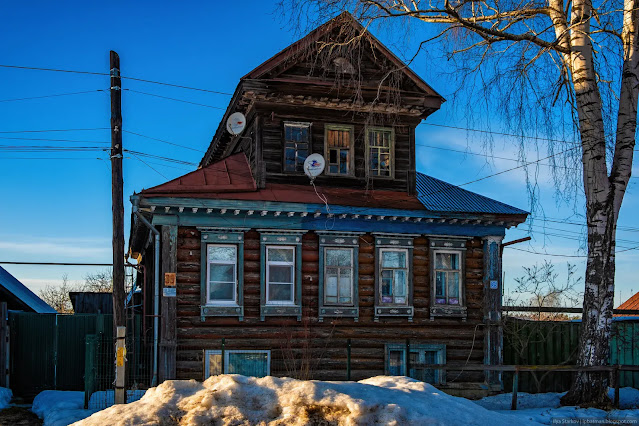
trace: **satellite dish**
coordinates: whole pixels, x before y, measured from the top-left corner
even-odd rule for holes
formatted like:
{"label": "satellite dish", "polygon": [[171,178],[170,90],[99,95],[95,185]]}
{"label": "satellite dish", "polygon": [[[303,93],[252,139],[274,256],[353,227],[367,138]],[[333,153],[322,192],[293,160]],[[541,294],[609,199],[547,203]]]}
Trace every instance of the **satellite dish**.
{"label": "satellite dish", "polygon": [[315,153],[308,156],[304,162],[304,171],[307,176],[312,180],[323,172],[325,167],[325,161],[324,157],[320,154]]}
{"label": "satellite dish", "polygon": [[244,129],[246,125],[246,118],[243,113],[238,112],[234,112],[236,113],[231,114],[227,120],[227,124],[226,127],[229,133],[233,135],[237,135],[241,133]]}

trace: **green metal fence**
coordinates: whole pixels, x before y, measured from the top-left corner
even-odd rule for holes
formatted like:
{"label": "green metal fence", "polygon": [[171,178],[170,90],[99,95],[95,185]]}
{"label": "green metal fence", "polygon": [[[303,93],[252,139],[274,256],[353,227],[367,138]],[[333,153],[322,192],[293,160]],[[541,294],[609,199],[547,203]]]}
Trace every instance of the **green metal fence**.
{"label": "green metal fence", "polygon": [[[504,365],[575,365],[576,361],[580,323],[579,321],[536,321],[507,318],[504,323]],[[612,339],[610,345],[610,364],[639,365],[639,320],[613,321]],[[523,392],[561,392],[569,390],[574,372],[540,371],[538,372],[521,372],[519,379],[519,390]],[[639,372],[621,372],[620,386],[639,387]],[[504,389],[512,389],[513,373],[505,372],[503,376]]]}

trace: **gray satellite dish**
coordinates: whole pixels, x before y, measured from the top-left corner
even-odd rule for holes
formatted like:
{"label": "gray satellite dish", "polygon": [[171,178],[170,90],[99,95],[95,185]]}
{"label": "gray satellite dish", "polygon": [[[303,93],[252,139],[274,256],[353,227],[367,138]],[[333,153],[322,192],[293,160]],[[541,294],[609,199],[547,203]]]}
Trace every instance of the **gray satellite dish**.
{"label": "gray satellite dish", "polygon": [[236,113],[231,114],[227,120],[226,127],[229,133],[233,135],[237,135],[241,133],[244,129],[246,125],[246,118],[243,113],[238,112],[234,112]]}

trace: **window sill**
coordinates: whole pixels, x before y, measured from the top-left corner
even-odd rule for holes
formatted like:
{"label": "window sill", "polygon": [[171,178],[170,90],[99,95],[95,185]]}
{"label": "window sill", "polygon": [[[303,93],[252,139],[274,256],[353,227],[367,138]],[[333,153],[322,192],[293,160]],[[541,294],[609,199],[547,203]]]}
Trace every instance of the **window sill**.
{"label": "window sill", "polygon": [[409,322],[412,322],[414,313],[414,309],[412,305],[376,305],[375,310],[374,321],[379,321],[379,317],[407,317]]}
{"label": "window sill", "polygon": [[301,319],[301,315],[302,311],[300,305],[277,305],[268,304],[264,305],[261,305],[260,311],[261,317],[261,321],[264,321],[266,316],[296,316],[299,322]]}
{"label": "window sill", "polygon": [[318,318],[319,322],[322,322],[324,317],[352,318],[357,322],[359,315],[359,311],[358,307],[348,306],[320,306]]}
{"label": "window sill", "polygon": [[467,307],[463,306],[441,305],[430,306],[430,317],[431,321],[437,317],[458,318],[462,318],[463,321],[465,321],[467,317]]}
{"label": "window sill", "polygon": [[222,316],[228,316],[230,317],[237,316],[241,322],[244,318],[244,311],[243,306],[236,305],[216,305],[208,304],[200,306],[201,314],[201,320],[204,321],[205,317]]}

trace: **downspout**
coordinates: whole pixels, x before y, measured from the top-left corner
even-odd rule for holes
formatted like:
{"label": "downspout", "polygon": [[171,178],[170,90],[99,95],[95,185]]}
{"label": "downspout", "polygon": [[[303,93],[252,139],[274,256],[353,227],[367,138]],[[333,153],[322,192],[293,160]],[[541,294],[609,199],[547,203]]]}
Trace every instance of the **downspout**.
{"label": "downspout", "polygon": [[153,372],[151,386],[156,386],[158,377],[158,353],[159,319],[158,315],[159,309],[159,271],[160,249],[160,232],[138,211],[138,200],[136,197],[133,201],[132,211],[144,225],[152,231],[154,235],[154,309],[153,322],[154,326],[153,339]]}

